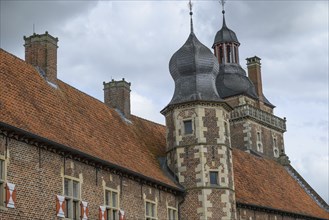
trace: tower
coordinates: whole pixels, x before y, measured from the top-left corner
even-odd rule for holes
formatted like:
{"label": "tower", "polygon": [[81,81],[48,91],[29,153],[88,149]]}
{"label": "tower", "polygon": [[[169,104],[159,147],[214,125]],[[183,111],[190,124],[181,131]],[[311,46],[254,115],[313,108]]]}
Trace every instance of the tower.
{"label": "tower", "polygon": [[186,42],[172,57],[169,64],[170,73],[175,82],[175,89],[173,97],[170,103],[160,112],[166,117],[167,137],[167,165],[177,178],[179,182],[186,189],[186,194],[180,208],[180,215],[181,219],[231,219],[236,219],[236,212],[233,173],[232,158],[232,151],[230,143],[229,116],[231,108],[218,94],[215,83],[216,77],[219,70],[219,65],[217,60],[210,50],[199,41],[193,31],[192,11],[190,6],[191,24],[191,32]]}
{"label": "tower", "polygon": [[230,125],[232,146],[247,151],[271,158],[275,159],[279,157],[280,152],[284,152],[283,134],[286,130],[285,120],[278,117],[273,114],[274,105],[270,103],[268,99],[264,96],[262,88],[261,69],[260,57],[255,56],[247,59],[248,76],[239,63],[239,42],[235,33],[227,27],[225,19],[225,11],[223,6],[222,15],[223,13],[223,22],[222,27],[217,33],[212,47],[219,63],[219,71],[216,80],[216,85],[219,96],[224,99],[227,103],[233,107],[231,114]]}

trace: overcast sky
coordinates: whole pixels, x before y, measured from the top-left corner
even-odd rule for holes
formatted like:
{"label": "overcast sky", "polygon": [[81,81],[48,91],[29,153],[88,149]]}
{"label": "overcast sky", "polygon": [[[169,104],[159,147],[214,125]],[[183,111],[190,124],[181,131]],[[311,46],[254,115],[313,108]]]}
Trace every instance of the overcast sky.
{"label": "overcast sky", "polygon": [[[0,47],[24,60],[23,36],[30,36],[33,32],[33,23],[37,34],[47,31],[52,35],[59,38],[58,59],[58,78],[103,102],[103,81],[118,80],[123,78],[132,83],[131,91],[132,113],[141,117],[164,124],[164,118],[159,112],[169,103],[174,91],[174,84],[168,69],[169,58],[183,45],[189,34],[189,19],[187,1],[7,1],[1,0],[1,8]],[[266,96],[276,106],[275,115],[287,118],[287,131],[285,135],[285,147],[292,164],[316,191],[328,202],[328,90],[328,1],[241,1],[228,1],[226,5],[226,21],[229,28],[235,31],[240,42],[240,58],[242,67],[246,69],[245,58],[256,55],[261,58],[262,66],[263,89]],[[221,7],[218,1],[194,1],[194,32],[202,43],[211,48],[216,32],[220,29],[222,22]]]}

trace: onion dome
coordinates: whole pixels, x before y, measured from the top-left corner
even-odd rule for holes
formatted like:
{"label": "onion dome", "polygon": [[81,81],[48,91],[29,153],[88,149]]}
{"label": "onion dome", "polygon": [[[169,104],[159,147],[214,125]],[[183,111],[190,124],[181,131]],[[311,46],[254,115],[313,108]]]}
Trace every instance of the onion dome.
{"label": "onion dome", "polygon": [[169,104],[175,104],[199,100],[200,101],[224,101],[219,96],[215,84],[216,76],[219,70],[219,65],[217,60],[209,48],[208,48],[199,41],[193,32],[193,27],[192,16],[191,18],[191,32],[186,42],[172,57],[169,63],[169,70],[175,82],[175,91],[172,99]]}
{"label": "onion dome", "polygon": [[224,64],[220,65],[219,72],[219,73],[216,80],[216,85],[218,93],[222,98],[227,98],[232,96],[239,95],[243,94],[255,99],[258,99],[258,97],[254,86],[250,79],[246,76],[246,73],[239,64],[230,63],[228,64]]}
{"label": "onion dome", "polygon": [[240,44],[234,31],[230,30],[227,26],[225,20],[225,15],[224,17],[225,12],[224,10],[222,11],[223,15],[223,23],[222,27],[217,33],[214,40],[214,45],[221,43],[235,43]]}

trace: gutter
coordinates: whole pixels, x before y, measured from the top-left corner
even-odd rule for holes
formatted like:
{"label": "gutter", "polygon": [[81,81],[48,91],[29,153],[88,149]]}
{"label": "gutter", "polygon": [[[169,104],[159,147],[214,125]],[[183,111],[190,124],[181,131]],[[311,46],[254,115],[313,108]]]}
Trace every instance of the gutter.
{"label": "gutter", "polygon": [[322,220],[329,220],[327,219],[321,218],[307,215],[303,214],[293,213],[294,212],[285,211],[269,207],[256,205],[252,204],[247,204],[239,202],[236,202],[237,209],[238,208],[244,208],[252,210],[260,211],[270,213],[275,213],[279,214],[283,216],[294,217],[298,219],[299,218],[303,219]]}

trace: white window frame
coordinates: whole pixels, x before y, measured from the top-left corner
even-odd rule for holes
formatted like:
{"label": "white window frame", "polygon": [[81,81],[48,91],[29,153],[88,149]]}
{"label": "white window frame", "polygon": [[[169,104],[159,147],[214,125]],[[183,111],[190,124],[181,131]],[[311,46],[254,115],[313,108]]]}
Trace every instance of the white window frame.
{"label": "white window frame", "polygon": [[[66,174],[63,178],[63,194],[65,197],[66,206],[65,209],[65,219],[79,220],[80,218],[81,212],[80,208],[81,200],[81,180],[78,178],[77,178],[70,176],[66,176]],[[78,188],[77,197],[75,197],[73,191],[74,191],[73,186],[74,181],[76,183],[78,183]],[[68,195],[66,194],[65,187],[65,180],[68,180],[69,182]],[[74,205],[76,205],[76,214],[75,212],[76,218],[74,218],[74,217]]]}
{"label": "white window frame", "polygon": [[[105,220],[119,220],[120,202],[120,194],[119,190],[115,190],[115,189],[107,187],[104,187],[104,205],[106,208],[107,215],[107,219]],[[113,200],[112,202],[112,194],[114,193],[118,194],[117,195],[117,202],[116,207],[112,205]],[[107,198],[107,193],[110,193],[110,202],[111,203],[107,204],[106,196]],[[113,211],[117,212],[116,213],[115,218],[112,218]]]}
{"label": "white window frame", "polygon": [[[145,219],[148,220],[157,220],[157,203],[153,201],[149,200],[146,200],[145,198]],[[154,205],[154,216],[148,215],[147,210],[147,205],[150,204]]]}
{"label": "white window frame", "polygon": [[[178,212],[177,208],[169,206],[167,206],[167,219],[170,220],[178,220]],[[174,218],[172,218],[172,213],[170,212],[173,212],[174,216]]]}

